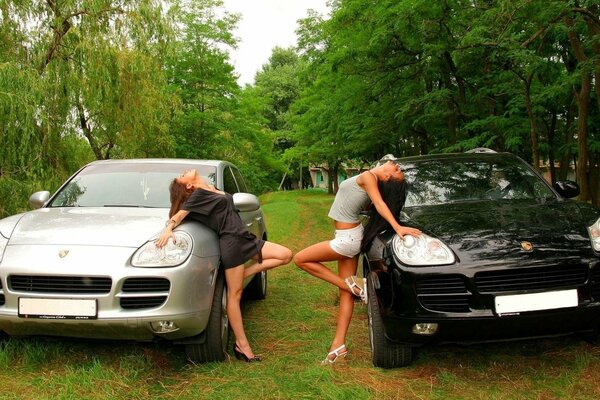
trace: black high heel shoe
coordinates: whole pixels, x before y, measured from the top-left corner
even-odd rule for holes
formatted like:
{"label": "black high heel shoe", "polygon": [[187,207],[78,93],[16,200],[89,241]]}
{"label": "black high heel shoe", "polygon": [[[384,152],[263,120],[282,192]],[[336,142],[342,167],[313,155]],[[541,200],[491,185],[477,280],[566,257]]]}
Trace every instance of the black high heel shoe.
{"label": "black high heel shoe", "polygon": [[252,362],[259,362],[263,359],[258,355],[254,355],[251,359],[238,348],[237,344],[234,343],[233,349],[236,359],[241,360],[243,360],[249,363]]}

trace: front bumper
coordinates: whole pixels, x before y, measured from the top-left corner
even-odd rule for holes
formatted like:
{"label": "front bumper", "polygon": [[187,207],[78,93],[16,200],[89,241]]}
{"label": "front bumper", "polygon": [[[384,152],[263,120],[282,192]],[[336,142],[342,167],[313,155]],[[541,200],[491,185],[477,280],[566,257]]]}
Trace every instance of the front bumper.
{"label": "front bumper", "polygon": [[[100,339],[114,339],[148,341],[161,337],[170,340],[179,340],[195,336],[203,332],[208,322],[219,260],[218,256],[200,257],[193,255],[180,266],[168,268],[139,268],[130,266],[129,259],[135,249],[123,247],[83,246],[70,246],[68,255],[62,258],[58,255],[64,246],[32,246],[20,245],[7,248],[0,267],[0,330],[12,336],[43,335]],[[19,315],[19,299],[55,299],[92,300],[96,305],[96,315],[88,319],[75,319],[71,316],[42,318]],[[158,329],[161,321],[174,324],[177,329]]]}
{"label": "front bumper", "polygon": [[[508,340],[560,335],[581,332],[599,331],[600,327],[600,262],[592,260],[564,266],[556,265],[520,269],[502,267],[453,269],[451,273],[440,273],[440,269],[412,269],[387,266],[382,262],[372,262],[368,267],[375,282],[376,292],[386,337],[393,342],[409,345],[422,345],[428,343],[469,343]],[[496,298],[500,296],[545,293],[556,291],[570,291],[576,298],[574,302],[576,306],[528,311],[522,311],[503,314],[497,312]],[[438,324],[434,334],[422,334],[412,333],[416,324]]]}

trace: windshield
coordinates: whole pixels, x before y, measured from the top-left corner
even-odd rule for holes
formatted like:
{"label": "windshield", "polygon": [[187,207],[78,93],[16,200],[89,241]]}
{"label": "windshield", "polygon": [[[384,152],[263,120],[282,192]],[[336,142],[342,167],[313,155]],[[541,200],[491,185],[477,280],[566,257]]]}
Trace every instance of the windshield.
{"label": "windshield", "polygon": [[517,160],[511,158],[501,159],[496,158],[492,159],[463,160],[439,159],[400,164],[410,185],[405,207],[488,200],[535,199],[540,201],[544,199],[557,198],[549,186],[532,171],[528,166]]}
{"label": "windshield", "polygon": [[101,164],[88,166],[81,171],[61,189],[48,207],[135,207],[170,208],[169,185],[173,179],[189,169],[195,169],[211,184],[215,183],[216,168],[212,166],[206,166],[195,164],[146,163],[117,163],[113,164]]}

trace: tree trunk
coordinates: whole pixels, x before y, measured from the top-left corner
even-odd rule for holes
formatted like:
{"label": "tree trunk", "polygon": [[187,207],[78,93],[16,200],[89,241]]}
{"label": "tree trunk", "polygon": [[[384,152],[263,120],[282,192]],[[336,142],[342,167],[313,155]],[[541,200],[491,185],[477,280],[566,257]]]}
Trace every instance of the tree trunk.
{"label": "tree trunk", "polygon": [[589,108],[589,102],[591,91],[591,74],[582,70],[581,85],[580,93],[576,93],[578,108],[577,140],[578,144],[577,180],[581,190],[579,200],[586,201],[590,200],[590,196],[587,173],[588,171],[588,151],[587,142],[588,135],[587,124],[587,120]]}
{"label": "tree trunk", "polygon": [[[577,176],[577,181],[580,187],[580,192],[579,199],[583,201],[590,201],[589,183],[587,175],[588,169],[588,157],[587,140],[588,134],[587,125],[587,121],[591,91],[591,85],[592,77],[588,67],[583,66],[581,69],[581,87],[579,93],[573,88],[576,97],[578,109],[577,139],[578,143]],[[588,60],[581,42],[576,34],[573,30],[573,19],[567,16],[565,19],[565,23],[568,28],[567,34],[575,55],[580,65],[585,64]]]}

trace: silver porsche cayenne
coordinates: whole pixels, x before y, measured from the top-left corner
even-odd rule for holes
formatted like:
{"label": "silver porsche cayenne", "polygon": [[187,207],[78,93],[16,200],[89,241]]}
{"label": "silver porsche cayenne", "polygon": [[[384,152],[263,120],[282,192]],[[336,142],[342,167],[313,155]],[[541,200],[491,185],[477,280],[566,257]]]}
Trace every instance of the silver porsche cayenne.
{"label": "silver porsche cayenne", "polygon": [[[218,240],[214,232],[198,223],[184,222],[175,231],[177,241],[157,250],[154,240],[165,226],[170,204],[168,187],[172,179],[188,169],[194,169],[215,186],[232,194],[237,208],[249,231],[266,240],[266,227],[257,197],[250,194],[238,169],[227,161],[170,159],[98,160],[80,169],[52,195],[47,191],[34,193],[29,202],[36,210],[0,219],[0,330],[11,336],[43,335],[86,338],[150,341],[160,338],[184,345],[188,358],[197,362],[224,360],[229,328],[226,313],[226,290],[219,260]],[[266,272],[247,280],[244,296],[261,300],[266,294]]]}

